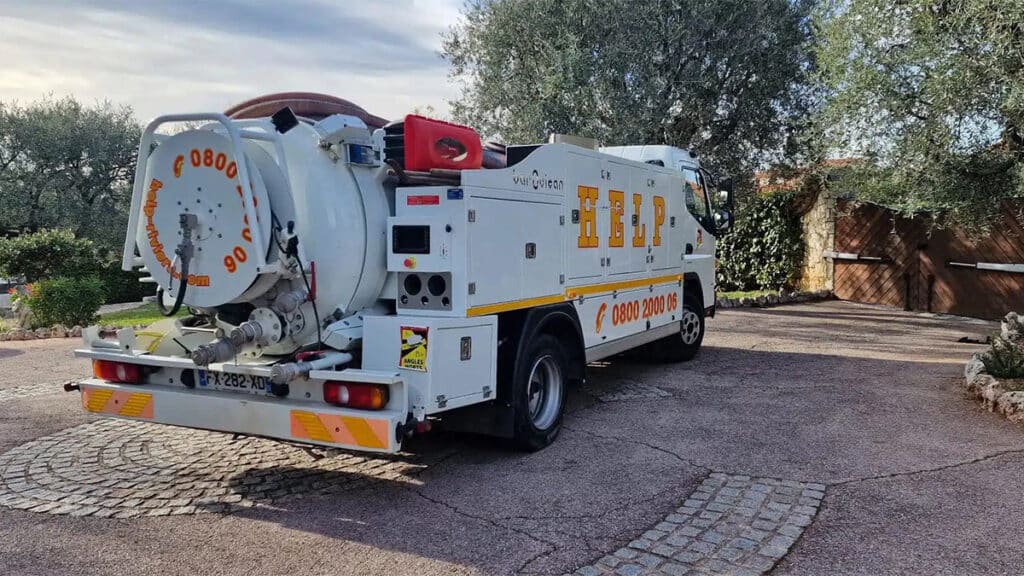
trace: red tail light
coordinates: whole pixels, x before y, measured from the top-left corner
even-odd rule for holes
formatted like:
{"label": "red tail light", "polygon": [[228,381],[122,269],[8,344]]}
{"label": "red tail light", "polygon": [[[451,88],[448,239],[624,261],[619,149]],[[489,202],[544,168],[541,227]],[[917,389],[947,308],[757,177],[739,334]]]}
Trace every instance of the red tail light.
{"label": "red tail light", "polygon": [[323,384],[323,394],[325,402],[341,406],[360,409],[375,410],[383,409],[387,405],[389,398],[389,391],[388,386],[347,382],[338,382],[328,381]]}
{"label": "red tail light", "polygon": [[142,369],[141,365],[103,360],[93,360],[93,372],[95,377],[109,382],[137,384],[142,382],[143,378]]}

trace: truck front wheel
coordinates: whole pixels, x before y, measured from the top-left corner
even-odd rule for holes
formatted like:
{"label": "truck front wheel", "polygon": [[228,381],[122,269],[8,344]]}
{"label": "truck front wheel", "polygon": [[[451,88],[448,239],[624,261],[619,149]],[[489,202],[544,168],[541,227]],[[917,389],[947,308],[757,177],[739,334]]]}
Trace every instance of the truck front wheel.
{"label": "truck front wheel", "polygon": [[696,356],[702,344],[705,328],[705,321],[703,304],[695,293],[686,292],[684,296],[684,303],[683,314],[679,324],[680,330],[678,334],[674,334],[649,344],[646,351],[650,359],[657,362],[680,362],[690,360]]}
{"label": "truck front wheel", "polygon": [[514,392],[515,424],[514,441],[517,448],[528,451],[536,451],[552,443],[558,434],[561,424],[568,381],[568,356],[559,340],[548,334],[542,334],[532,340],[521,357],[517,359],[514,380]]}

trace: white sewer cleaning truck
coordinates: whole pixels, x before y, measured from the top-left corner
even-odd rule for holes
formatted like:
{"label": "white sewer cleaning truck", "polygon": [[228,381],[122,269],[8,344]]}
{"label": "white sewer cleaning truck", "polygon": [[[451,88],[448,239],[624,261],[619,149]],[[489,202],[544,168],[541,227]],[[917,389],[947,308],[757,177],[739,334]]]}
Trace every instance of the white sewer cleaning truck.
{"label": "white sewer cleaning truck", "polygon": [[[690,152],[667,146],[598,147],[585,139],[554,135],[549,143],[514,146],[483,145],[472,129],[414,115],[376,129],[355,115],[335,114],[312,119],[285,106],[272,115],[242,120],[215,113],[158,117],[144,129],[123,256],[123,269],[144,268],[167,318],[142,330],[125,329],[106,339],[91,326],[77,355],[93,360],[94,377],[66,387],[80,392],[84,408],[91,413],[371,452],[396,453],[404,440],[440,419],[447,427],[509,438],[521,449],[536,450],[551,443],[559,431],[568,385],[584,381],[587,363],[635,349],[656,361],[692,359],[701,345],[706,317],[714,316],[715,234],[731,225],[732,184],[724,181],[714,196],[723,209],[712,209],[710,179]],[[161,129],[183,121],[195,128],[166,135]]]}

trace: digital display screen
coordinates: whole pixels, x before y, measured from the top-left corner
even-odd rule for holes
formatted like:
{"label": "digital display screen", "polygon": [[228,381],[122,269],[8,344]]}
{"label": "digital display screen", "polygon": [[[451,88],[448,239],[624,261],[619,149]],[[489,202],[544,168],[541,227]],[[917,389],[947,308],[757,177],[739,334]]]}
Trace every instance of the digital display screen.
{"label": "digital display screen", "polygon": [[396,254],[430,254],[430,227],[426,225],[396,225],[392,227],[392,252]]}

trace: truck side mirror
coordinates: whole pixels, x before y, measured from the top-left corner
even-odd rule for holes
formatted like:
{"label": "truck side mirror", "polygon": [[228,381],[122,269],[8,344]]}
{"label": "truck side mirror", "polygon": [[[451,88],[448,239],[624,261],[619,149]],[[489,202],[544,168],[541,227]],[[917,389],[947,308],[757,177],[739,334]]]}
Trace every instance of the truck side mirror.
{"label": "truck side mirror", "polygon": [[722,233],[727,231],[732,227],[733,221],[733,216],[730,210],[720,209],[714,213],[713,218],[715,225],[715,233]]}
{"label": "truck side mirror", "polygon": [[731,208],[733,204],[734,193],[735,191],[735,186],[732,178],[724,178],[719,185],[719,199],[720,205]]}

